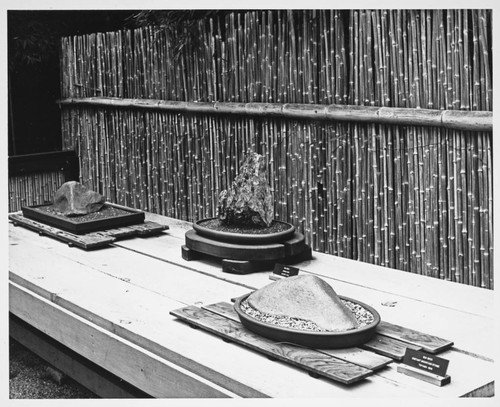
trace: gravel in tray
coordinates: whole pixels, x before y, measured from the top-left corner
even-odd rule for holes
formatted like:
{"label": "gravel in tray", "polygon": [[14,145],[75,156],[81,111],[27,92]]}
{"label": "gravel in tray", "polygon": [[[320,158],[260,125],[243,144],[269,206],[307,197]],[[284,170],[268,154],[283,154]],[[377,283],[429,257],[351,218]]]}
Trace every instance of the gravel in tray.
{"label": "gravel in tray", "polygon": [[133,214],[129,211],[123,210],[115,207],[106,205],[102,208],[99,211],[83,215],[75,216],[68,217],[63,215],[59,212],[54,209],[51,205],[47,206],[44,206],[37,208],[40,211],[45,212],[53,216],[73,222],[80,223],[118,217]]}
{"label": "gravel in tray", "polygon": [[269,227],[249,226],[245,226],[223,225],[218,218],[208,219],[198,223],[199,225],[207,228],[213,230],[221,232],[237,233],[254,234],[269,234],[282,232],[287,230],[291,227],[289,224],[280,222],[273,221]]}
{"label": "gravel in tray", "polygon": [[[320,327],[312,321],[295,318],[283,315],[276,315],[263,313],[250,306],[247,300],[241,302],[241,309],[248,315],[262,322],[275,325],[284,328],[288,328],[306,331],[319,332],[334,332],[332,331],[328,331]],[[358,324],[357,329],[370,325],[374,320],[373,314],[362,306],[353,302],[341,299],[341,300],[351,311],[356,319]]]}

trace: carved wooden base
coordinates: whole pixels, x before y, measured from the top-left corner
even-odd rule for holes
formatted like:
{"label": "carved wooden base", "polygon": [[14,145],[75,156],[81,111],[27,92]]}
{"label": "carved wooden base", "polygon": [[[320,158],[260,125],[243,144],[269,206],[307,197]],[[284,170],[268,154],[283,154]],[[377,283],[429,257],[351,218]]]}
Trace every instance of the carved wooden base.
{"label": "carved wooden base", "polygon": [[283,242],[278,243],[260,244],[240,244],[224,242],[216,240],[200,235],[194,230],[190,230],[185,234],[186,244],[182,246],[182,258],[188,261],[201,259],[207,257],[213,257],[222,259],[222,270],[227,273],[244,274],[273,269],[275,263],[286,264],[294,264],[303,261],[308,260],[312,258],[312,249],[305,243],[305,239],[302,234],[297,232],[289,239]]}

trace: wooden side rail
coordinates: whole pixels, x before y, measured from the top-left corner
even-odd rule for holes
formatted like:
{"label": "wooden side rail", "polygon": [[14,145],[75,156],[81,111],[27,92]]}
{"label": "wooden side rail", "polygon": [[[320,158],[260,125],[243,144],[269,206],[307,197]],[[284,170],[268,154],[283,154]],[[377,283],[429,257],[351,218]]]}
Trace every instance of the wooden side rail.
{"label": "wooden side rail", "polygon": [[9,331],[10,337],[32,351],[40,357],[97,395],[102,398],[149,398],[150,396],[114,375],[53,339],[39,330],[34,328],[13,314],[9,314]]}

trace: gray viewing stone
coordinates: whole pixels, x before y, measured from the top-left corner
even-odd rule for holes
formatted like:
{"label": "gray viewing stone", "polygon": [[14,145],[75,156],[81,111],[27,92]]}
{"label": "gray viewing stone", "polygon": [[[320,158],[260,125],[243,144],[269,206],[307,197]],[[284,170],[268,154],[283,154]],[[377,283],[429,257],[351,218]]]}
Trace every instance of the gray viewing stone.
{"label": "gray viewing stone", "polygon": [[56,211],[68,217],[88,214],[99,211],[105,203],[105,198],[100,194],[89,189],[80,183],[75,181],[70,181],[65,183],[56,191],[52,208]]}
{"label": "gray viewing stone", "polygon": [[259,312],[275,315],[280,315],[312,321],[320,327],[329,331],[344,331],[356,328],[358,324],[353,314],[341,300],[330,285],[320,278],[313,275],[299,275],[278,280],[255,291],[248,298],[248,303]]}
{"label": "gray viewing stone", "polygon": [[263,156],[253,152],[248,152],[242,165],[230,188],[221,192],[219,196],[218,211],[218,217],[222,224],[229,225],[254,226],[269,227],[274,218],[274,200],[267,180],[266,171],[266,163]]}

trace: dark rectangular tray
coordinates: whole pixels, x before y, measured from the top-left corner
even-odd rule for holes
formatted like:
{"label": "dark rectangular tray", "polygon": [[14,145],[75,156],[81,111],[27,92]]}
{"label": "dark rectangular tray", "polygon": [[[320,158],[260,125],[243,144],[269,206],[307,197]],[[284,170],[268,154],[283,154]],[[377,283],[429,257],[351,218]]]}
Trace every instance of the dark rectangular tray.
{"label": "dark rectangular tray", "polygon": [[104,207],[113,207],[128,212],[127,214],[100,219],[76,222],[73,218],[49,213],[39,209],[43,207],[51,206],[53,204],[47,204],[24,207],[21,208],[24,217],[49,225],[74,234],[84,234],[92,232],[133,225],[143,223],[145,219],[145,215],[142,211],[117,205],[106,203]]}

